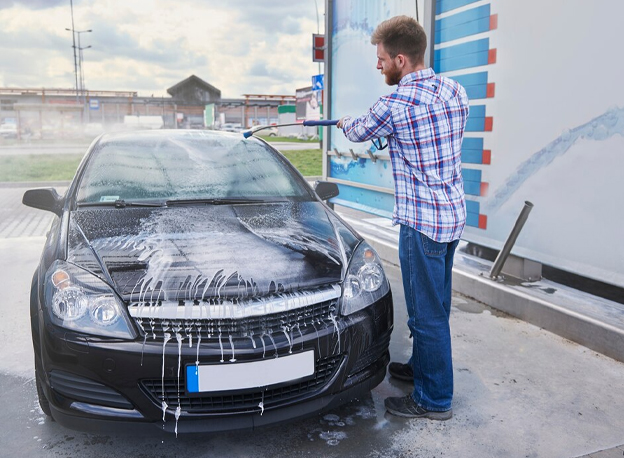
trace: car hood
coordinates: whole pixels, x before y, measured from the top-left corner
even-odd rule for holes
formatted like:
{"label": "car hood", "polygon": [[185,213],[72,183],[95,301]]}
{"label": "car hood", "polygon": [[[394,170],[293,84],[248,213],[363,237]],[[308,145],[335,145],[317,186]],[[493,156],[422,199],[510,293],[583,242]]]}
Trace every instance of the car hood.
{"label": "car hood", "polygon": [[158,208],[88,208],[72,212],[69,223],[67,260],[93,273],[107,282],[126,300],[141,301],[166,300],[202,300],[225,297],[242,299],[292,291],[300,291],[341,281],[349,257],[359,240],[348,228],[319,202],[282,202],[260,205],[214,205]]}

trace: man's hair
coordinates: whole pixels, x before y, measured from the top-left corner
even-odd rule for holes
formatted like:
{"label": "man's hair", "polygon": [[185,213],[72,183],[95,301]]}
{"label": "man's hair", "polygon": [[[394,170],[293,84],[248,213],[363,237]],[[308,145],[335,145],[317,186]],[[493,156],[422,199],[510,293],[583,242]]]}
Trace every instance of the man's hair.
{"label": "man's hair", "polygon": [[414,19],[404,15],[396,16],[380,23],[372,34],[371,41],[372,45],[382,44],[386,52],[393,58],[400,54],[402,54],[409,58],[412,64],[424,63],[424,56],[427,44],[427,38],[423,27]]}

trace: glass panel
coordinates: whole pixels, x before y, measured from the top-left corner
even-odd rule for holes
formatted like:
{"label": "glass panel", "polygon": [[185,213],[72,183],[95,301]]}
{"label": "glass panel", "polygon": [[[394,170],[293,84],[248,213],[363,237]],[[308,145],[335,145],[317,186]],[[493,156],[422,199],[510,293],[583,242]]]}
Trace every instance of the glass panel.
{"label": "glass panel", "polygon": [[266,199],[300,198],[311,199],[311,195],[303,182],[295,176],[278,155],[256,140],[246,140],[236,135],[225,135],[208,132],[186,132],[173,133],[159,132],[119,134],[102,140],[91,156],[80,184],[77,201],[83,203],[114,201],[120,199],[128,201],[144,200],[193,199]]}

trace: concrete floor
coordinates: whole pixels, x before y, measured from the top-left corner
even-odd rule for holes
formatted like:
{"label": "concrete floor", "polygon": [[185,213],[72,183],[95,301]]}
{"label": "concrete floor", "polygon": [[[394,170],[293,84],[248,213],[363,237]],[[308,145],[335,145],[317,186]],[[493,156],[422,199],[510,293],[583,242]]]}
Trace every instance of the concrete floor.
{"label": "concrete floor", "polygon": [[[0,456],[165,457],[238,456],[271,457],[312,456],[337,457],[431,457],[435,456],[498,457],[571,457],[588,456],[604,458],[624,455],[624,398],[621,394],[624,364],[458,294],[454,294],[451,318],[455,372],[454,418],[446,422],[400,419],[384,413],[383,398],[409,392],[410,384],[386,379],[368,396],[333,411],[308,419],[257,431],[185,436],[162,435],[156,428],[153,433],[139,436],[127,431],[110,434],[91,434],[67,430],[46,418],[37,405],[33,376],[32,351],[28,326],[28,296],[30,281],[43,244],[44,223],[38,222],[35,229],[25,221],[38,218],[29,212],[15,213],[10,208],[21,209],[19,202],[24,188],[9,192],[0,187],[0,211],[3,223],[7,218],[14,229],[4,231],[0,239],[0,274],[4,280],[0,306],[0,390],[5,401],[0,414]],[[395,330],[391,343],[392,360],[406,361],[410,349],[399,269],[389,264],[387,270],[395,298]]]}

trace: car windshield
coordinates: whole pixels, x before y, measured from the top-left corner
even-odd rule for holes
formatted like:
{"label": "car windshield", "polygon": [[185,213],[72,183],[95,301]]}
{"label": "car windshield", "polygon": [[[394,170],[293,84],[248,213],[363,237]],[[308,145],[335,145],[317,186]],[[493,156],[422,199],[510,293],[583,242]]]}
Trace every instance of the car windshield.
{"label": "car windshield", "polygon": [[101,140],[90,155],[78,189],[77,204],[154,201],[198,201],[203,200],[207,203],[220,200],[242,202],[246,200],[282,200],[286,199],[309,200],[311,195],[304,182],[295,176],[283,160],[266,146],[255,139],[245,140],[242,135],[231,135],[219,133],[183,131],[177,132],[160,131],[156,132],[118,134]]}

